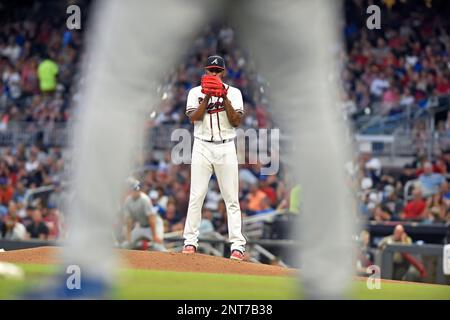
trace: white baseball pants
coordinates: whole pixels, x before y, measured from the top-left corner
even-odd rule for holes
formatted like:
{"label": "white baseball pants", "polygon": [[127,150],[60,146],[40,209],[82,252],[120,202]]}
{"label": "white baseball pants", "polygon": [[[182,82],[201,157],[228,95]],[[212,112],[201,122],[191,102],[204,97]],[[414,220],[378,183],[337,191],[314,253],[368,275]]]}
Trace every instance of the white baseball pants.
{"label": "white baseball pants", "polygon": [[220,190],[226,206],[227,212],[229,239],[231,243],[231,250],[239,250],[244,253],[246,241],[242,233],[242,226],[241,213],[238,195],[239,182],[238,173],[238,161],[234,141],[227,142],[222,144],[217,144],[195,139],[192,152],[191,171],[191,180],[189,204],[184,232],[185,245],[189,245],[198,246],[198,239],[199,231],[202,215],[202,209],[211,176],[215,173]]}

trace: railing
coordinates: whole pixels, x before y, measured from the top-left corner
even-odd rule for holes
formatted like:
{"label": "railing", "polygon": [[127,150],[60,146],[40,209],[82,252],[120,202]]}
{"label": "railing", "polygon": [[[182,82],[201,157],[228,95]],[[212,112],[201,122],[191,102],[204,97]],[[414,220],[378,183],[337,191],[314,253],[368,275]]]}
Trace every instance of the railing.
{"label": "railing", "polygon": [[[371,117],[364,115],[364,121],[356,120],[355,127],[357,142],[364,145],[368,151],[373,151],[375,154],[393,157],[406,156],[414,156],[419,151],[426,151],[430,159],[439,146],[445,145],[450,147],[450,139],[438,135],[435,128],[435,118],[436,114],[450,109],[450,95],[433,97],[426,100],[426,103],[407,106],[406,110],[397,114],[384,116],[380,114],[375,114]],[[425,122],[425,128],[420,132],[414,129],[414,125],[419,121]],[[369,145],[367,142],[373,142]]]}
{"label": "railing", "polygon": [[48,186],[44,186],[34,189],[29,189],[26,193],[24,198],[24,202],[26,205],[33,201],[34,199],[39,197],[40,196],[47,195],[51,193],[54,189],[55,187],[52,185]]}
{"label": "railing", "polygon": [[188,125],[176,125],[162,124],[164,125],[159,125],[148,129],[146,136],[145,143],[145,148],[149,150],[168,150],[178,142],[176,141],[171,141],[171,136],[174,129],[179,128],[183,128],[188,129],[192,126]]}
{"label": "railing", "polygon": [[427,224],[418,222],[404,221],[394,221],[378,222],[372,221],[368,223],[367,228],[370,234],[370,247],[377,247],[377,241],[386,236],[392,235],[396,226],[400,224],[403,225],[405,232],[412,238],[413,242],[418,241],[422,241],[429,244],[439,244],[441,245],[448,244],[450,240],[450,224],[437,223]]}
{"label": "railing", "polygon": [[354,122],[355,127],[355,131],[361,134],[392,134],[397,128],[401,126],[406,128],[411,126],[412,122],[429,112],[429,110],[434,110],[441,107],[450,107],[450,95],[443,95],[441,96],[433,96],[413,104],[399,107],[396,108],[403,111],[393,114],[386,114],[386,111],[383,111],[383,103],[379,102],[373,104],[371,108],[372,110],[371,114],[360,115]]}
{"label": "railing", "polygon": [[[427,105],[421,107],[417,106],[409,108],[402,113],[390,116],[384,116],[376,114],[362,116],[367,120],[362,123],[355,124],[356,139],[359,144],[364,145],[375,154],[393,157],[402,156],[411,156],[417,153],[415,134],[413,123],[419,119],[426,122],[426,137],[420,141],[430,155],[433,153],[433,148],[441,141],[447,140],[450,147],[450,139],[437,136],[434,126],[434,114],[450,109],[450,96],[443,96],[429,99]],[[62,147],[67,145],[69,128],[67,123],[10,122],[6,125],[0,125],[0,146],[12,146],[22,143],[26,145],[40,144],[50,147]],[[171,140],[171,133],[177,128],[192,129],[190,124],[162,124],[148,128],[144,145],[145,150],[159,150],[164,151],[169,149],[178,142]],[[282,137],[286,134],[282,131]]]}
{"label": "railing", "polygon": [[389,244],[382,252],[381,279],[392,279],[394,272],[394,262],[393,257],[395,253],[406,253],[417,256],[435,257],[436,261],[432,265],[431,270],[428,270],[431,274],[421,281],[432,283],[443,284],[448,284],[443,269],[443,245],[424,244],[420,245],[415,244],[409,245],[399,245]]}
{"label": "railing", "polygon": [[395,157],[395,139],[393,135],[363,135],[357,134],[359,135],[355,135],[355,141],[358,147],[359,151],[369,152],[376,156],[384,155],[388,155],[391,157]]}
{"label": "railing", "polygon": [[0,146],[11,146],[21,144],[27,145],[38,144],[49,146],[54,146],[59,147],[67,145],[68,139],[68,126],[64,123],[56,123],[50,122],[46,123],[32,122],[9,122],[8,124],[0,126]]}

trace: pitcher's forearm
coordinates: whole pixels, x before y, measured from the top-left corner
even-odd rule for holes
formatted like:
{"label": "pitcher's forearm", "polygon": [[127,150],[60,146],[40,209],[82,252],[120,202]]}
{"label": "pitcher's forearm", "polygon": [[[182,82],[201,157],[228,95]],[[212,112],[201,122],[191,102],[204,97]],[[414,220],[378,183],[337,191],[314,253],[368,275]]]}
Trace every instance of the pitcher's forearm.
{"label": "pitcher's forearm", "polygon": [[225,110],[229,121],[232,126],[234,127],[238,127],[240,123],[242,115],[241,113],[235,111],[235,110],[232,105],[230,100],[226,97],[224,97],[224,102],[223,100]]}
{"label": "pitcher's forearm", "polygon": [[205,95],[205,97],[200,104],[195,110],[188,114],[188,118],[189,117],[191,122],[199,121],[203,119],[207,107],[210,99],[210,97],[209,95]]}

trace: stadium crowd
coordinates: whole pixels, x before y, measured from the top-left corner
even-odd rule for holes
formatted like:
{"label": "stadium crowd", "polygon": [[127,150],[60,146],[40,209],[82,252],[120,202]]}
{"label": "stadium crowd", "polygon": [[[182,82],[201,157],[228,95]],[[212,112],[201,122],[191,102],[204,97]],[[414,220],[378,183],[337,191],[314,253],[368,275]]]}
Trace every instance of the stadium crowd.
{"label": "stadium crowd", "polygon": [[[365,1],[346,1],[347,20],[344,30],[347,48],[341,55],[343,68],[344,98],[346,109],[355,120],[369,108],[382,114],[391,114],[402,111],[409,105],[424,106],[432,96],[450,94],[450,54],[449,21],[439,18],[435,9],[423,10],[423,5],[417,4],[404,11],[401,6],[410,5],[397,2],[383,18],[384,28],[373,32],[365,28]],[[63,20],[44,18],[49,16],[43,7],[36,6],[29,10],[19,10],[16,17],[7,17],[0,27],[0,117],[0,133],[19,122],[38,129],[49,124],[71,123],[71,103],[75,97],[83,35],[81,31],[68,31]],[[65,237],[63,201],[68,197],[61,185],[66,176],[63,150],[39,143],[35,145],[17,145],[3,149],[0,164],[0,236],[11,239],[41,238],[50,239]],[[361,185],[361,216],[377,221],[396,220],[417,220],[425,223],[450,221],[450,193],[446,177],[450,169],[450,151],[443,149],[438,158],[428,159],[420,153],[415,161],[407,166],[398,174],[385,174],[380,161],[369,154],[361,154],[358,165],[358,180]],[[148,119],[148,126],[176,125],[190,125],[185,113],[186,95],[191,87],[198,85],[206,56],[219,54],[225,57],[227,64],[226,82],[242,90],[245,107],[244,126],[248,128],[273,128],[275,124],[270,114],[270,104],[264,93],[262,81],[250,59],[238,46],[233,29],[226,25],[212,25],[204,30],[181,60],[177,69],[171,71],[159,89],[161,94],[160,110]],[[190,173],[189,166],[172,164],[169,151],[161,158],[152,153],[146,154],[142,163],[144,169],[135,176],[142,182],[142,189],[152,200],[155,209],[163,219],[165,232],[182,230],[188,204]],[[260,173],[261,163],[239,165],[241,209],[244,215],[249,216],[288,209],[293,183],[286,177],[283,166],[278,174],[266,176]],[[203,212],[202,231],[214,230],[226,234],[227,228],[225,207],[214,177],[210,184]],[[40,186],[52,186],[56,189],[47,200],[30,203],[25,202],[27,194]],[[403,190],[407,182],[414,180],[412,198],[404,198]],[[437,125],[444,135],[450,133],[450,116],[447,122]]]}
{"label": "stadium crowd", "polygon": [[450,191],[447,179],[450,168],[450,151],[448,150],[434,163],[430,161],[424,156],[420,157],[411,163],[406,164],[400,173],[390,174],[384,172],[380,160],[367,154],[362,154],[360,158],[361,203],[360,210],[362,216],[370,220],[379,221],[413,221],[425,223],[450,223]]}
{"label": "stadium crowd", "polygon": [[[0,135],[2,139],[8,135],[9,130],[17,128],[17,132],[32,133],[32,141],[2,146],[0,162],[0,238],[13,239],[35,238],[40,239],[57,239],[64,233],[64,216],[58,211],[62,208],[63,198],[62,184],[67,180],[63,148],[46,145],[38,134],[45,128],[51,129],[70,120],[70,100],[74,93],[75,76],[77,72],[82,41],[82,33],[68,31],[65,25],[65,15],[54,14],[59,8],[57,3],[46,3],[34,1],[16,5],[12,11],[6,10],[0,11],[2,22],[0,26]],[[29,202],[30,196],[34,191],[43,186],[52,186],[55,191],[43,201]]]}
{"label": "stadium crowd", "polygon": [[344,35],[346,42],[346,49],[342,54],[343,75],[346,106],[349,113],[356,117],[365,113],[367,108],[382,114],[393,114],[405,111],[408,106],[416,105],[424,108],[430,99],[437,96],[450,94],[450,23],[448,17],[449,11],[448,7],[439,2],[415,1],[383,1],[382,28],[378,30],[369,30],[366,26],[367,15],[361,14],[373,1],[352,0],[346,2],[346,24],[344,30]]}
{"label": "stadium crowd", "polygon": [[[367,15],[360,14],[373,2],[358,0],[346,1],[345,9],[346,19],[344,34],[346,47],[341,56],[343,69],[342,73],[345,111],[355,119],[364,114],[394,115],[421,108],[427,108],[433,99],[440,96],[450,95],[450,23],[448,19],[449,7],[442,2],[412,1],[382,1],[382,28],[378,30],[369,30],[366,26]],[[426,156],[429,136],[423,120],[416,121],[412,129],[412,133],[416,155],[415,159],[396,172],[387,173],[382,167],[380,159],[364,153],[360,154],[358,176],[361,189],[361,213],[365,218],[377,221],[398,220],[414,220],[426,223],[450,221],[450,201],[447,180],[450,168],[450,112],[445,119],[439,120],[436,124],[436,133],[439,138],[432,153],[434,157],[430,159]]]}

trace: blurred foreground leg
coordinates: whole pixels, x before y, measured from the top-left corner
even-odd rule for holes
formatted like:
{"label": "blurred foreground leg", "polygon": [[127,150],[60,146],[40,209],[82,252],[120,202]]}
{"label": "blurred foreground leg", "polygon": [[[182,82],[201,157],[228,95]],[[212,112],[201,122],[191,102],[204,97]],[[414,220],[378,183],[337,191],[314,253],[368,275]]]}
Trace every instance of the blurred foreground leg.
{"label": "blurred foreground leg", "polygon": [[[338,17],[339,1],[294,1],[283,0],[279,1],[248,1],[245,10],[237,6],[234,16],[239,36],[243,31],[242,46],[249,46],[252,57],[256,60],[258,70],[269,82],[269,98],[273,107],[275,120],[282,133],[292,136],[295,151],[289,155],[282,155],[284,163],[289,163],[297,182],[301,184],[303,192],[302,198],[301,221],[298,227],[298,233],[301,244],[301,281],[307,298],[327,299],[345,298],[352,274],[352,235],[354,230],[353,215],[355,208],[350,196],[351,192],[344,170],[345,163],[351,159],[349,147],[344,141],[344,125],[338,107],[338,75],[335,71],[338,55],[336,49],[339,43],[338,32]],[[333,73],[335,82],[331,81]],[[242,2],[236,1],[235,6]]]}
{"label": "blurred foreground leg", "polygon": [[138,143],[143,137],[144,121],[145,117],[159,101],[156,88],[162,79],[162,75],[171,71],[176,64],[176,60],[187,48],[189,36],[195,32],[202,22],[205,13],[198,1],[137,1],[108,0],[97,3],[89,32],[87,51],[88,61],[84,66],[83,73],[84,82],[81,91],[81,98],[76,107],[76,120],[73,135],[72,160],[73,158],[74,199],[69,205],[69,217],[70,235],[67,246],[64,251],[65,266],[73,264],[81,268],[82,276],[87,275],[110,283],[116,266],[111,233],[111,225],[118,208],[118,204],[125,180],[137,155]]}

